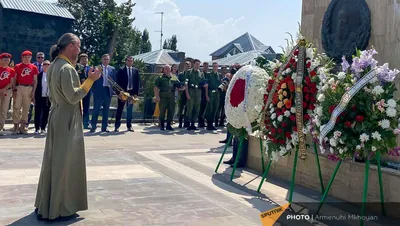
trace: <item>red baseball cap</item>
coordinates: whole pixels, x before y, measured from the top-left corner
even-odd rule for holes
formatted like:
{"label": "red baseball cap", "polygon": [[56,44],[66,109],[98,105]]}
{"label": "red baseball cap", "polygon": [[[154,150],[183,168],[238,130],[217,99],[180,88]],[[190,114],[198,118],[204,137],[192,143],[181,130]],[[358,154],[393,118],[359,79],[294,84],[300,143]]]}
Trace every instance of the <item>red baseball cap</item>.
{"label": "red baseball cap", "polygon": [[24,51],[21,55],[22,57],[25,56],[32,56],[32,52],[28,50]]}
{"label": "red baseball cap", "polygon": [[7,58],[12,58],[12,55],[8,53],[3,53],[1,54],[0,55],[0,59]]}

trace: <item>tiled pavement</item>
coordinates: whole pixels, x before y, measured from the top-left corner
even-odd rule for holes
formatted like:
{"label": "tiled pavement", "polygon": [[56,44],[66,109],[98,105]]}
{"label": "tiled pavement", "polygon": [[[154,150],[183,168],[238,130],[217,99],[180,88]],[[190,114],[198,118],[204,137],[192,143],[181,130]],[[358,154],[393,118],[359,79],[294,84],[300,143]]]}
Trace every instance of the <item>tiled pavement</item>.
{"label": "tiled pavement", "polygon": [[[217,142],[225,137],[224,130],[211,133],[203,130],[198,132],[188,132],[184,130],[172,132],[162,132],[154,128],[135,125],[136,131],[105,134],[85,134],[88,187],[89,210],[79,212],[80,217],[74,221],[52,223],[51,225],[167,225],[175,226],[186,225],[261,225],[259,214],[280,204],[286,204],[287,183],[265,182],[261,194],[255,192],[260,180],[259,176],[247,171],[238,170],[234,182],[229,181],[230,169],[222,165],[217,175],[214,170],[223,147]],[[40,225],[49,223],[38,222],[32,212],[43,153],[44,136],[8,136],[0,137],[0,225]],[[304,189],[299,189],[294,195],[295,202],[312,202],[318,199],[318,195]],[[302,221],[290,222],[284,221],[276,225],[312,225]],[[325,211],[340,211],[330,207]],[[320,223],[317,225],[334,225]]]}

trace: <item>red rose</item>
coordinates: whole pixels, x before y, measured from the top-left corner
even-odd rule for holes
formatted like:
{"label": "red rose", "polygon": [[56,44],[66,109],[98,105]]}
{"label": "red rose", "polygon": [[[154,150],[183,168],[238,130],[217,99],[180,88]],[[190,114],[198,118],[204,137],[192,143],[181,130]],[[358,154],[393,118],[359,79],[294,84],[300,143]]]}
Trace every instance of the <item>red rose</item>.
{"label": "red rose", "polygon": [[281,140],[278,142],[282,145],[286,144],[285,143],[285,140]]}
{"label": "red rose", "polygon": [[290,132],[286,132],[285,135],[286,138],[291,138],[291,136]]}
{"label": "red rose", "polygon": [[283,128],[287,127],[287,123],[283,122],[282,125]]}
{"label": "red rose", "polygon": [[311,81],[310,77],[306,77],[305,80],[305,81],[308,86],[311,82]]}
{"label": "red rose", "polygon": [[361,115],[357,115],[356,117],[356,121],[359,122],[365,121],[364,120],[364,116]]}
{"label": "red rose", "polygon": [[293,68],[297,68],[297,62],[294,62],[293,64]]}
{"label": "red rose", "polygon": [[296,121],[296,119],[295,115],[291,115],[290,118],[291,121]]}
{"label": "red rose", "polygon": [[310,104],[309,107],[310,110],[314,110],[315,109],[315,105],[314,104]]}
{"label": "red rose", "polygon": [[313,77],[317,75],[318,74],[314,71],[311,71],[310,74],[311,77]]}
{"label": "red rose", "polygon": [[353,105],[351,109],[353,110],[351,111],[356,111],[356,105]]}
{"label": "red rose", "polygon": [[341,119],[341,117],[339,117],[336,119],[336,123],[339,123]]}
{"label": "red rose", "polygon": [[305,120],[310,120],[311,117],[309,116],[311,115],[305,114],[304,117]]}
{"label": "red rose", "polygon": [[303,102],[303,108],[307,108],[308,104],[305,102]]}
{"label": "red rose", "polygon": [[297,127],[293,127],[293,131],[297,132]]}
{"label": "red rose", "polygon": [[311,66],[311,62],[308,62],[306,65],[307,68],[310,68]]}
{"label": "red rose", "polygon": [[277,134],[282,134],[283,132],[282,128],[278,128],[277,132],[279,133]]}
{"label": "red rose", "polygon": [[351,128],[352,124],[350,121],[347,121],[344,123],[345,127]]}
{"label": "red rose", "polygon": [[296,62],[294,58],[292,57],[290,60],[291,65],[292,64]]}
{"label": "red rose", "polygon": [[336,105],[333,105],[329,107],[329,113],[332,114],[332,113],[336,107]]}
{"label": "red rose", "polygon": [[275,84],[274,83],[274,79],[273,81],[272,79],[267,82],[271,85]]}
{"label": "red rose", "polygon": [[299,49],[297,49],[294,51],[294,55],[297,56],[298,56],[299,52]]}
{"label": "red rose", "polygon": [[310,100],[310,95],[308,94],[306,94],[304,98],[307,102],[308,101]]}
{"label": "red rose", "polygon": [[287,65],[286,63],[285,69],[290,68],[290,63],[288,63]]}
{"label": "red rose", "polygon": [[306,86],[303,87],[303,92],[305,93],[309,93],[310,91],[308,87]]}
{"label": "red rose", "polygon": [[282,114],[283,116],[283,112],[278,110],[276,112],[277,117],[281,116]]}

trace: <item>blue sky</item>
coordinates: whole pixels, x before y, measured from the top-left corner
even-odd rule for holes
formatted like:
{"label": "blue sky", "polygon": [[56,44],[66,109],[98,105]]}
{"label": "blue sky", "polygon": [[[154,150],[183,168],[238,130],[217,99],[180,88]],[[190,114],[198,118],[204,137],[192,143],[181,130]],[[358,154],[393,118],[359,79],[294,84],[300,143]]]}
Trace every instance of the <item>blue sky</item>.
{"label": "blue sky", "polygon": [[[186,56],[197,58],[203,61],[207,61],[211,60],[210,54],[230,41],[247,32],[251,34],[265,44],[272,46],[275,51],[282,52],[278,46],[285,45],[286,32],[296,35],[298,28],[298,24],[301,20],[301,10],[302,0],[203,0],[199,1],[191,0],[134,0],[135,4],[133,15],[136,19],[133,25],[142,30],[146,27],[150,34],[150,39],[154,50],[159,49],[160,34],[156,32],[160,27],[160,15],[156,15],[155,12],[164,11],[164,38],[168,38],[176,33],[178,40],[178,50],[186,52]],[[127,0],[115,0],[118,2],[123,2]],[[57,0],[45,0],[53,2]]]}

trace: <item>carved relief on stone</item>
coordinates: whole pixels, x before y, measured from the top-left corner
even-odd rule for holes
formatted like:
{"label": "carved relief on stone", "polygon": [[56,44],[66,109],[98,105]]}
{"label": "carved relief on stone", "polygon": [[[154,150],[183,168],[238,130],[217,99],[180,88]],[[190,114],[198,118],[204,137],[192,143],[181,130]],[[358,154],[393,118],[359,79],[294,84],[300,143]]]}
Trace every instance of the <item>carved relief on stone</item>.
{"label": "carved relief on stone", "polygon": [[371,14],[368,6],[365,0],[332,0],[325,13],[322,25],[321,33],[322,45],[328,56],[334,58],[336,62],[341,62],[342,55],[345,55],[348,60],[351,61],[351,56],[355,53],[357,49],[363,50],[367,48],[371,33]]}

